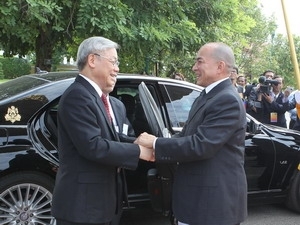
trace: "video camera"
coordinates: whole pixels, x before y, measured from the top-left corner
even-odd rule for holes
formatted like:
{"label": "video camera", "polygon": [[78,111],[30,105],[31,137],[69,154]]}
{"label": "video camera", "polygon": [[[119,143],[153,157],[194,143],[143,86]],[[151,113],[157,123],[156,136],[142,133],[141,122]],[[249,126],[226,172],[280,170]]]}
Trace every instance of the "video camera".
{"label": "video camera", "polygon": [[280,83],[276,80],[266,79],[266,77],[264,76],[260,76],[258,82],[259,80],[260,86],[260,92],[263,93],[269,94],[271,90],[272,86],[271,85],[273,84],[277,86]]}

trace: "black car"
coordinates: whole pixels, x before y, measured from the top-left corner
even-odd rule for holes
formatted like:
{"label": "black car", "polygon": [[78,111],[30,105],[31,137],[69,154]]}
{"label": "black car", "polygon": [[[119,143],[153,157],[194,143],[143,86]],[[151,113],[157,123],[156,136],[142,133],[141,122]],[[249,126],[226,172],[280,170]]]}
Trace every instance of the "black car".
{"label": "black car", "polygon": [[[59,166],[57,142],[57,123],[56,116],[60,97],[66,88],[73,82],[77,71],[27,75],[1,84],[0,91],[0,224],[53,224],[55,221],[50,212],[52,196],[56,172]],[[300,132],[262,124],[247,114],[248,124],[246,138],[245,168],[248,184],[248,203],[286,203],[288,207],[300,213]],[[133,126],[137,136],[144,131],[155,135],[168,137],[181,130],[188,116],[189,111],[194,100],[201,92],[202,88],[188,82],[170,79],[130,74],[120,74],[115,88],[111,95],[117,97],[126,105],[127,115]],[[173,168],[177,165],[157,164],[150,162],[140,161],[137,171],[126,171],[130,205],[138,207],[138,203],[151,203],[154,210],[168,215],[170,208],[170,196]]]}

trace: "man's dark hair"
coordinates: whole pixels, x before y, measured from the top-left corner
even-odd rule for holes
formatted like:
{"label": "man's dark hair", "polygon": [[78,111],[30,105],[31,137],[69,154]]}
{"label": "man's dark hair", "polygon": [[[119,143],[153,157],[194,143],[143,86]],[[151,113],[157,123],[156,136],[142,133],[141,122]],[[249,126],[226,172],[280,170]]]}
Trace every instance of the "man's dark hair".
{"label": "man's dark hair", "polygon": [[275,75],[275,72],[272,70],[267,70],[263,72],[263,76],[265,76],[266,73],[271,72]]}
{"label": "man's dark hair", "polygon": [[283,77],[279,75],[275,75],[272,79],[274,80],[278,78],[281,78],[282,80],[282,84],[284,81],[284,77]]}
{"label": "man's dark hair", "polygon": [[233,70],[235,70],[238,75],[239,73],[239,71],[237,66],[233,66]]}

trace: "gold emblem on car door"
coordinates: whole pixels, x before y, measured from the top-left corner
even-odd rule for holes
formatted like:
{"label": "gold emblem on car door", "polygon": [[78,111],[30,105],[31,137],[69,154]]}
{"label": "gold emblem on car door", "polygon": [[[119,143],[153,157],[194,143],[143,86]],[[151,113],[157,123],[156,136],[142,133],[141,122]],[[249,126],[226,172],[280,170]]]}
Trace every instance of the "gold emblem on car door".
{"label": "gold emblem on car door", "polygon": [[12,106],[8,108],[7,113],[5,116],[5,120],[8,121],[12,122],[13,124],[15,121],[19,121],[21,120],[21,116],[18,111],[18,108],[14,107],[16,106]]}

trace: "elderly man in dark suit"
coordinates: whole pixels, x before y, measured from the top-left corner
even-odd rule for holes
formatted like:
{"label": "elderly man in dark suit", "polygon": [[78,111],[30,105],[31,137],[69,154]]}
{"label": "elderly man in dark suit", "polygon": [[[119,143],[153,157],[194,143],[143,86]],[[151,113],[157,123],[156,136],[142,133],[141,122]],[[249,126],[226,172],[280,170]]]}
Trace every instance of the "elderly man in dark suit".
{"label": "elderly man in dark suit", "polygon": [[118,132],[127,134],[127,128],[130,129],[123,104],[117,99],[111,99],[107,96],[114,88],[119,67],[117,51],[118,45],[110,40],[102,37],[92,37],[83,41],[79,47],[77,55],[77,63],[79,74],[72,85],[65,91],[59,103],[58,114],[58,138],[60,166],[58,171],[53,195],[52,212],[57,221],[57,225],[118,225],[122,209],[122,204],[124,193],[124,181],[122,174],[122,168],[133,169],[137,167],[139,159],[150,160],[153,156],[153,150],[131,143],[121,143]]}
{"label": "elderly man in dark suit", "polygon": [[143,132],[135,142],[155,149],[155,159],[157,163],[170,163],[178,162],[178,166],[174,176],[173,191],[173,211],[180,224],[187,225],[235,225],[241,223],[247,216],[247,186],[244,168],[244,158],[246,119],[245,109],[241,99],[230,81],[229,76],[235,61],[233,52],[230,47],[222,43],[209,43],[201,47],[197,54],[193,70],[196,74],[197,84],[205,87],[203,93],[195,101],[191,109],[187,122],[179,134],[171,138],[158,138]]}

